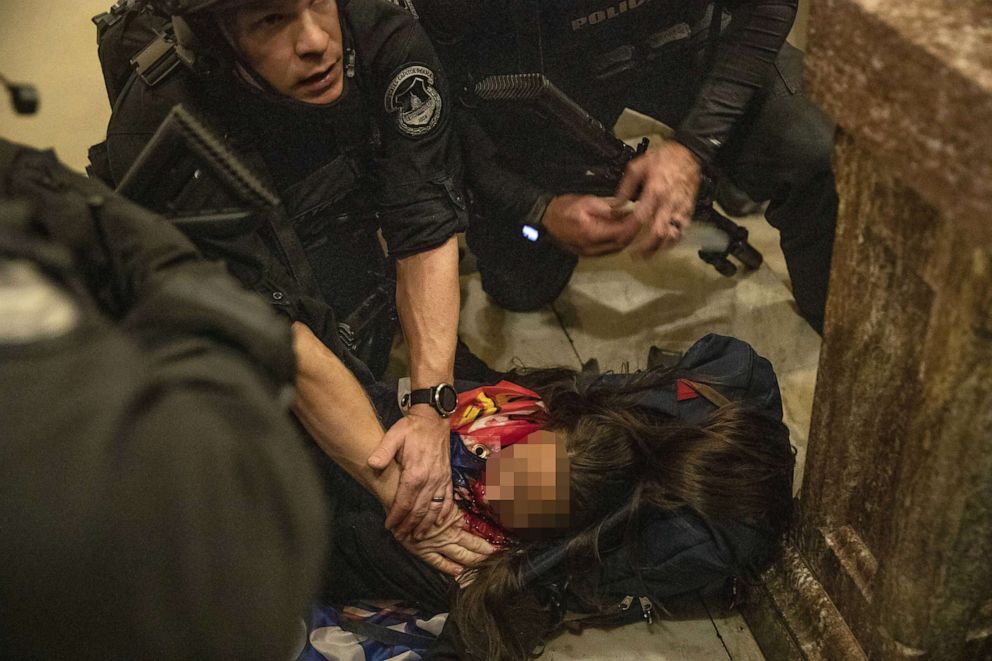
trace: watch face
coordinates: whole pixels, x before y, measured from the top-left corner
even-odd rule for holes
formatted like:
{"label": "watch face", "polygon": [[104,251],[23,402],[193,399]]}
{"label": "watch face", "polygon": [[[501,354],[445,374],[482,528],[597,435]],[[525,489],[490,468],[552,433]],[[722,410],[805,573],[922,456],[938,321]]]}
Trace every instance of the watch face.
{"label": "watch face", "polygon": [[451,384],[443,384],[437,387],[437,406],[444,415],[450,415],[457,408],[457,393]]}

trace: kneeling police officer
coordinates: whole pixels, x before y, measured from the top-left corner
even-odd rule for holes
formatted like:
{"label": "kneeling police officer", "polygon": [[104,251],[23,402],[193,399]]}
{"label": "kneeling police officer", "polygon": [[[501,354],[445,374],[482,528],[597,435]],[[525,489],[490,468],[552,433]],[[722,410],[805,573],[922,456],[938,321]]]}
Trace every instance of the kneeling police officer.
{"label": "kneeling police officer", "polygon": [[[91,150],[91,171],[110,183],[119,183],[169,111],[180,102],[223,132],[227,145],[247,158],[277,190],[286,211],[251,234],[224,240],[192,237],[208,256],[224,259],[233,273],[311,329],[352,367],[367,388],[384,366],[393,335],[391,270],[395,258],[395,303],[410,353],[411,382],[416,396],[408,415],[389,430],[369,463],[380,469],[396,456],[403,466],[402,485],[387,523],[399,537],[425,530],[453,507],[445,416],[450,405],[459,299],[455,234],[466,226],[465,204],[459,191],[460,153],[450,125],[452,103],[432,46],[411,15],[383,0],[358,1],[340,0],[151,0],[122,3],[97,19],[106,81],[114,110],[105,142]],[[357,310],[388,309],[361,332],[376,339],[366,356],[371,372],[341,353],[367,339],[354,337],[348,321]],[[337,323],[313,318],[306,301],[328,303]],[[385,259],[376,233],[381,230],[391,260]],[[385,296],[386,305],[367,302]]]}
{"label": "kneeling police officer", "polygon": [[[606,126],[612,126],[626,106],[650,115],[676,129],[672,138],[629,162],[614,194],[622,200],[638,198],[636,210],[625,216],[603,198],[568,190],[568,179],[555,171],[568,160],[545,127],[524,126],[511,114],[482,107],[467,113],[466,146],[467,180],[487,218],[472,221],[468,243],[477,256],[485,290],[510,309],[531,309],[553,300],[567,283],[578,256],[616,252],[634,242],[642,225],[648,226],[632,246],[645,253],[679,240],[691,220],[702,173],[729,178],[754,200],[770,200],[765,218],[778,229],[799,310],[816,330],[821,332],[838,204],[831,164],[834,127],[828,118],[801,95],[802,54],[785,42],[795,17],[798,0],[577,0],[542,4],[531,0],[480,3],[463,0],[415,0],[416,10],[451,76],[462,84],[492,74],[541,72]],[[520,235],[521,224],[542,228],[553,241],[532,243]]]}

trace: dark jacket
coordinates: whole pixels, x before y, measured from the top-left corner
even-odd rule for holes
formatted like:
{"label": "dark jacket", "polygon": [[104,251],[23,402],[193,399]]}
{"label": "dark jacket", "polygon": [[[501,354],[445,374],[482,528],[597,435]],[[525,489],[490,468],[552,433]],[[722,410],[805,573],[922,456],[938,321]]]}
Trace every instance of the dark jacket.
{"label": "dark jacket", "polygon": [[[292,653],[300,615],[317,588],[326,540],[326,508],[317,477],[285,407],[295,366],[287,323],[215,264],[206,262],[175,228],[92,181],[65,169],[50,155],[0,141],[0,287],[20,291],[3,300],[7,322],[0,336],[0,562],[0,658],[275,659]],[[19,312],[10,309],[22,297],[40,302],[29,316],[37,320],[51,313],[64,322],[11,336]],[[19,280],[6,277],[13,268],[28,274]]]}
{"label": "dark jacket", "polygon": [[[403,257],[437,247],[466,225],[465,204],[460,192],[461,156],[451,125],[452,105],[447,85],[426,35],[408,13],[382,0],[340,3],[346,52],[355,54],[353,73],[346,78],[344,95],[329,107],[308,106],[247,85],[232,71],[219,78],[203,79],[181,66],[153,87],[132,74],[115,100],[105,147],[91,151],[93,171],[113,184],[119,182],[171,108],[179,102],[191,107],[223,132],[229,145],[267,176],[282,198],[284,213],[261,226],[254,234],[221,241],[193,238],[206,254],[225,260],[239,279],[270,298],[293,318],[307,322],[335,352],[334,328],[322,329],[313,299],[325,302],[341,322],[380,287],[392,300],[391,273],[375,233],[381,230],[391,257]],[[420,116],[410,117],[413,103],[422,104]]]}
{"label": "dark jacket", "polygon": [[[609,127],[625,105],[631,105],[635,89],[650,88],[671,108],[675,137],[705,164],[712,162],[755,94],[774,71],[774,61],[793,23],[798,0],[724,0],[725,20],[712,23],[712,0],[657,1],[653,0],[566,0],[540,3],[539,15],[527,10],[534,3],[500,2],[481,3],[462,0],[417,0],[419,18],[435,42],[452,79],[461,82],[493,74],[543,71],[557,86]],[[505,113],[480,111],[469,113],[478,126],[465,129],[469,184],[489,207],[525,221],[539,211],[534,208],[541,197],[563,193],[532,174],[546,172],[552,156],[542,156],[531,132],[519,130],[519,119],[504,120]],[[507,168],[492,167],[493,159],[505,160]]]}

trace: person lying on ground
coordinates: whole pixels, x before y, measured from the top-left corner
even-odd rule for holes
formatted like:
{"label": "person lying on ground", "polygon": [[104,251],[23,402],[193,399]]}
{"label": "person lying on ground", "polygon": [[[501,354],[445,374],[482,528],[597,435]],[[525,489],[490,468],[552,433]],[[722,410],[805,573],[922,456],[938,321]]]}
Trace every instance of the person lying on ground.
{"label": "person lying on ground", "polygon": [[[790,518],[793,453],[787,429],[782,423],[779,391],[771,365],[740,340],[712,335],[694,345],[675,369],[654,368],[637,374],[587,374],[559,368],[512,373],[496,385],[462,384],[458,407],[450,419],[453,480],[459,514],[420,539],[408,536],[398,543],[382,531],[383,512],[395,491],[395,469],[372,471],[364,461],[382,431],[372,411],[353,416],[334,432],[316,440],[368,490],[356,488],[337,501],[339,526],[332,553],[335,570],[323,594],[329,600],[404,598],[435,612],[452,611],[444,630],[428,658],[524,659],[557,628],[567,610],[604,615],[627,597],[636,598],[644,616],[700,593],[719,593],[736,579],[750,577],[771,559]],[[297,411],[307,428],[335,429],[320,408]],[[299,323],[293,327],[298,352],[319,350],[319,342]],[[385,425],[400,414],[396,404],[379,412]],[[302,391],[315,386],[303,374],[296,386]],[[453,548],[461,548],[460,561],[445,561],[455,555]],[[411,557],[411,553],[433,565],[433,570]]]}

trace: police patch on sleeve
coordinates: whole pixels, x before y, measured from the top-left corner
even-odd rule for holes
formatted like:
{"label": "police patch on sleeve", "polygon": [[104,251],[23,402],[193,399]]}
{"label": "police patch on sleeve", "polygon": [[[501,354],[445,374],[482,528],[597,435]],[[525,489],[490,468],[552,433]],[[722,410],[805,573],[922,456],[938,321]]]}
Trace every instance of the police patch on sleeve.
{"label": "police patch on sleeve", "polygon": [[395,75],[386,90],[384,100],[386,112],[392,116],[399,131],[408,137],[419,137],[428,133],[437,126],[441,116],[442,106],[441,96],[435,86],[435,73],[424,65],[412,65],[404,68]]}

